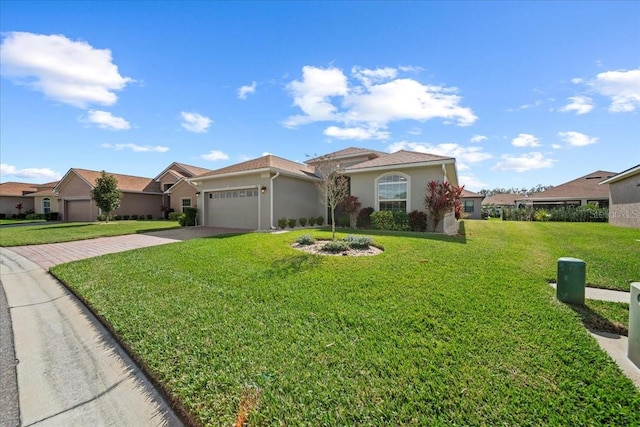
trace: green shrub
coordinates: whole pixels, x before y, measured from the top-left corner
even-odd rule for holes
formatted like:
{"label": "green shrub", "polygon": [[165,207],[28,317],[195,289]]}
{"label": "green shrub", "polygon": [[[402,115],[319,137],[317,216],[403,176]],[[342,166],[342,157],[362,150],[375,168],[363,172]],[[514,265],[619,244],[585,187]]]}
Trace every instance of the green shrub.
{"label": "green shrub", "polygon": [[309,226],[314,226],[316,224],[316,220],[315,217],[309,217],[308,222]]}
{"label": "green shrub", "polygon": [[420,232],[425,232],[427,225],[427,216],[425,212],[415,210],[409,213],[408,218],[409,227],[411,231]]}
{"label": "green shrub", "polygon": [[551,214],[544,209],[540,209],[535,212],[534,216],[534,220],[537,221],[541,221],[545,222],[550,220],[551,216]]}
{"label": "green shrub", "polygon": [[180,226],[187,226],[187,216],[185,213],[181,213],[178,218],[178,222]]}
{"label": "green shrub", "polygon": [[363,236],[349,235],[343,239],[351,248],[358,249],[366,249],[373,244],[372,238],[369,236]]}
{"label": "green shrub", "polygon": [[316,242],[315,241],[315,240],[311,235],[305,234],[300,236],[296,239],[296,243],[300,244],[301,245],[310,245]]}
{"label": "green shrub", "polygon": [[361,209],[358,215],[357,222],[357,227],[360,228],[370,228],[371,226],[371,215],[374,211],[374,207],[367,207]]}
{"label": "green shrub", "polygon": [[134,220],[138,220],[139,216],[138,218],[138,215],[134,214],[135,215],[131,215],[131,219]]}
{"label": "green shrub", "polygon": [[338,240],[334,241],[330,241],[323,245],[321,249],[323,251],[331,253],[338,253],[346,251],[348,251],[350,247],[348,243],[343,240]]}
{"label": "green shrub", "polygon": [[6,213],[0,213],[0,219],[6,219]]}
{"label": "green shrub", "polygon": [[59,216],[59,213],[57,212],[50,212],[46,214],[45,215],[45,219],[48,221],[57,221]]}
{"label": "green shrub", "polygon": [[350,227],[350,221],[349,217],[345,216],[338,216],[336,220],[336,225],[343,228],[347,228]]}
{"label": "green shrub", "polygon": [[298,221],[302,227],[305,227],[307,222],[307,218],[306,217],[302,217],[298,219]]}
{"label": "green shrub", "polygon": [[97,218],[98,221],[102,222],[106,221],[107,218],[106,215],[102,214],[100,215],[98,215]]}
{"label": "green shrub", "polygon": [[318,226],[322,226],[324,223],[324,218],[323,216],[319,216],[315,218],[315,221]]}
{"label": "green shrub", "polygon": [[278,227],[281,229],[285,229],[287,225],[288,220],[285,218],[279,218],[278,221]]}
{"label": "green shrub", "polygon": [[147,214],[146,217],[147,220],[151,220],[153,219],[153,215],[151,214]]}
{"label": "green shrub", "polygon": [[186,220],[186,226],[195,226],[197,221],[198,209],[194,207],[187,207],[185,208],[184,209],[184,214],[186,217],[185,222]]}
{"label": "green shrub", "polygon": [[410,230],[408,215],[405,211],[392,211],[394,225],[392,229],[400,231],[406,231]]}
{"label": "green shrub", "polygon": [[390,211],[375,211],[370,216],[371,220],[371,224],[372,228],[376,229],[387,230],[392,230],[395,224],[394,221],[394,214]]}
{"label": "green shrub", "polygon": [[290,228],[294,228],[295,227],[297,223],[297,219],[293,218],[289,219],[288,219],[287,223]]}
{"label": "green shrub", "polygon": [[170,214],[169,212],[168,219],[171,221],[178,221],[182,213],[178,212],[171,212]]}
{"label": "green shrub", "polygon": [[26,219],[31,220],[41,220],[45,219],[45,215],[43,214],[31,213],[26,215]]}
{"label": "green shrub", "polygon": [[116,215],[112,218],[116,221],[118,221],[122,220],[122,216],[120,215]]}
{"label": "green shrub", "polygon": [[124,220],[128,220],[130,219],[130,215],[123,215],[122,218]]}

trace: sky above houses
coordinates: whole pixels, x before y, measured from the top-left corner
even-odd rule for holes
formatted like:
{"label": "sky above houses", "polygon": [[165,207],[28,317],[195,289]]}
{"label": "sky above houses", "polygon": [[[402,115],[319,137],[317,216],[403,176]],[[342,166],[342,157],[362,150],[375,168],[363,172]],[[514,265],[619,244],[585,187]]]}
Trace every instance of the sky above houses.
{"label": "sky above houses", "polygon": [[230,2],[166,1],[162,2],[20,1],[0,1],[0,181],[45,182],[57,180],[72,167],[154,177],[173,161],[215,169],[270,153],[296,162],[351,146],[392,152],[403,149],[456,157],[460,183],[473,192],[483,188],[557,185],[597,170],[620,172],[640,163],[640,1],[578,2]]}

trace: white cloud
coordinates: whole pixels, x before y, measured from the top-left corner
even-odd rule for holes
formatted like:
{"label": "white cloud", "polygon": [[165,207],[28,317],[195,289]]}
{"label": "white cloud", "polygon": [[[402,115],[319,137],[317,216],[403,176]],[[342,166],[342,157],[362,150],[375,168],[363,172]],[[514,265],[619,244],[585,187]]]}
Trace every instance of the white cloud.
{"label": "white cloud", "polygon": [[474,135],[470,140],[470,142],[475,143],[479,143],[484,141],[488,139],[486,136],[482,135]]}
{"label": "white cloud", "polygon": [[60,180],[63,175],[48,168],[32,168],[18,169],[12,165],[2,163],[0,166],[0,173],[1,181],[6,181],[6,176],[11,176],[21,180],[25,180],[37,183],[42,183],[56,181]]}
{"label": "white cloud", "polygon": [[421,134],[422,132],[421,128],[417,127],[414,127],[406,132],[412,135],[416,136]]}
{"label": "white cloud", "polygon": [[518,107],[514,108],[509,108],[507,111],[509,112],[525,110],[538,107],[542,105],[543,101],[541,100],[537,100],[532,103],[528,104],[524,104]]}
{"label": "white cloud", "polygon": [[534,135],[521,133],[517,137],[512,140],[512,145],[518,147],[535,147],[540,145],[539,140]]}
{"label": "white cloud", "polygon": [[245,85],[241,87],[238,91],[238,98],[243,100],[246,99],[248,94],[250,94],[255,93],[255,92],[257,85],[256,81],[253,81],[251,85]]}
{"label": "white cloud", "polygon": [[113,144],[106,143],[102,144],[102,148],[112,149],[116,151],[121,151],[126,149],[130,150],[134,152],[159,152],[161,153],[169,151],[169,147],[159,146],[150,146],[148,145],[142,146],[135,144],[129,143],[125,143]]}
{"label": "white cloud", "polygon": [[640,106],[640,68],[632,70],[609,71],[598,74],[594,80],[590,84],[596,92],[611,99],[610,112],[629,112],[633,111]]}
{"label": "white cloud", "polygon": [[114,116],[110,112],[95,110],[91,110],[84,121],[88,123],[97,125],[98,127],[103,129],[118,130],[127,130],[131,127],[129,122],[123,118]]}
{"label": "white cloud", "polygon": [[558,144],[553,144],[550,146],[554,149],[562,149],[562,145]]}
{"label": "white cloud", "polygon": [[539,152],[530,152],[530,153],[519,155],[510,155],[506,154],[501,156],[501,160],[496,165],[491,168],[491,170],[504,171],[514,171],[519,173],[536,169],[549,168],[553,166],[554,161],[553,159],[545,158],[543,154]]}
{"label": "white cloud", "polygon": [[213,150],[208,153],[200,156],[202,159],[211,161],[228,160],[229,156],[223,152],[218,150]]}
{"label": "white cloud", "polygon": [[486,183],[478,179],[472,175],[460,175],[458,179],[460,185],[464,185],[465,189],[472,191],[478,191],[488,186]]}
{"label": "white cloud", "polygon": [[594,106],[591,98],[584,96],[576,96],[574,97],[570,97],[567,99],[571,102],[565,106],[559,109],[559,111],[564,112],[568,112],[575,111],[576,115],[580,115],[588,113],[594,108]]}
{"label": "white cloud", "polygon": [[183,121],[181,124],[183,128],[191,132],[199,133],[203,133],[207,132],[212,123],[211,119],[200,114],[192,112],[181,112],[181,116]]}
{"label": "white cloud", "polygon": [[559,132],[558,135],[562,141],[572,146],[584,146],[597,143],[598,137],[590,137],[587,135],[579,132],[571,131],[567,131],[565,132]]}
{"label": "white cloud", "polygon": [[[325,121],[343,124],[348,128],[371,129],[385,129],[390,122],[405,120],[423,121],[438,118],[456,122],[460,127],[472,124],[477,118],[471,109],[460,106],[461,98],[457,94],[457,88],[423,84],[413,79],[397,78],[397,70],[390,68],[367,69],[353,66],[352,71],[355,82],[351,86],[344,72],[336,67],[324,68],[305,66],[302,70],[302,81],[295,80],[286,86],[294,100],[294,104],[300,108],[303,114],[288,117],[283,125],[291,128],[310,123]],[[363,133],[355,133],[359,139]],[[372,133],[377,137],[380,133]]]}
{"label": "white cloud", "polygon": [[468,163],[478,163],[492,158],[492,155],[483,151],[483,147],[478,146],[464,147],[455,143],[444,143],[436,145],[427,143],[420,143],[404,141],[391,144],[388,148],[390,152],[395,152],[401,150],[413,151],[438,155],[456,158],[458,169],[463,170],[468,169]]}
{"label": "white cloud", "polygon": [[19,84],[24,84],[54,100],[82,108],[92,104],[112,105],[118,100],[115,92],[123,89],[132,79],[120,75],[117,66],[112,63],[111,51],[107,49],[96,49],[86,42],[71,40],[62,35],[46,35],[23,32],[9,32],[5,37],[0,48],[0,62],[2,66],[2,75],[13,79]]}
{"label": "white cloud", "polygon": [[389,138],[389,132],[383,131],[377,129],[353,128],[340,128],[335,126],[331,126],[325,129],[324,134],[327,136],[338,139],[348,139],[361,140],[376,139],[381,140]]}
{"label": "white cloud", "polygon": [[573,84],[579,84],[584,82],[585,81],[581,78],[575,78],[571,79],[571,81]]}

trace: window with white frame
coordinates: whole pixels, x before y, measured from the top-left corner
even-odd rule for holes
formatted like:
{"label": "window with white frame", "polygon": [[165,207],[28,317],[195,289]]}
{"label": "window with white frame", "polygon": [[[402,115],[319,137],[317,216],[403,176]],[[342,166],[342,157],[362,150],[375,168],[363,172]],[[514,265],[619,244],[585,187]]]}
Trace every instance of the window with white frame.
{"label": "window with white frame", "polygon": [[49,198],[44,198],[42,201],[42,209],[44,214],[46,214],[50,213],[51,209],[51,202]]}
{"label": "window with white frame", "polygon": [[186,208],[190,208],[191,206],[191,198],[181,198],[181,204],[182,212],[184,212]]}
{"label": "window with white frame", "polygon": [[382,211],[407,211],[407,207],[409,186],[408,178],[402,175],[396,174],[392,174],[381,177],[377,181],[378,209]]}
{"label": "window with white frame", "polygon": [[474,211],[474,200],[464,200],[463,204],[464,212],[467,213],[473,213]]}

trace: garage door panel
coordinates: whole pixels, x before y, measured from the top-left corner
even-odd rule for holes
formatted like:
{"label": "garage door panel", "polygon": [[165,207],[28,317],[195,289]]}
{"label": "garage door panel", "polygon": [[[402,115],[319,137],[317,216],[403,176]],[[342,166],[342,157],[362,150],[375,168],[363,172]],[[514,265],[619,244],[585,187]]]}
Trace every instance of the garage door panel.
{"label": "garage door panel", "polygon": [[258,229],[258,198],[257,191],[253,190],[247,190],[245,191],[228,191],[212,193],[208,199],[207,214],[207,225],[215,227],[251,229]]}
{"label": "garage door panel", "polygon": [[88,221],[93,221],[93,218],[91,218],[91,205],[89,200],[74,200],[66,202],[66,221],[79,221],[83,222]]}

